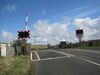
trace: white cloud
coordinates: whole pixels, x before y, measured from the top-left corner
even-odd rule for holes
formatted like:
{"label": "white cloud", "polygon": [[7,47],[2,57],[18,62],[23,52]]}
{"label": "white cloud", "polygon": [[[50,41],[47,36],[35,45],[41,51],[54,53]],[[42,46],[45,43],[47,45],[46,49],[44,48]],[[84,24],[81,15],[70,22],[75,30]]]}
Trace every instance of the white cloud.
{"label": "white cloud", "polygon": [[8,4],[1,10],[4,11],[12,12],[16,11],[17,6],[14,4]]}
{"label": "white cloud", "polygon": [[74,29],[77,29],[75,28],[72,30],[71,31],[68,29],[70,25],[71,27],[74,21],[74,25],[78,28],[79,27],[84,29],[84,38],[82,39],[87,40],[96,39],[100,39],[100,25],[99,27],[100,21],[100,17],[94,18],[88,17],[84,18],[77,18],[73,20],[69,21],[71,20],[67,20],[67,22],[64,21],[59,23],[60,22],[52,23],[47,22],[49,21],[41,20],[37,21],[35,25],[35,29],[37,30],[38,34],[38,35],[43,36],[47,39],[49,38],[49,42],[52,43],[59,43],[60,40],[64,40],[68,41],[67,40],[71,42],[75,42],[79,40],[76,38],[75,31]]}
{"label": "white cloud", "polygon": [[88,17],[84,18],[78,18],[74,20],[74,23],[76,26],[84,29],[84,35],[85,39],[84,37],[85,40],[94,39],[98,39],[99,38],[100,40],[100,25],[99,27],[100,23],[100,17],[98,17],[94,19],[90,18],[91,17]]}
{"label": "white cloud", "polygon": [[38,40],[45,41],[47,40],[49,43],[54,44],[59,43],[60,40],[68,40],[67,36],[68,37],[71,35],[69,35],[67,27],[69,25],[66,23],[50,23],[46,20],[39,20],[34,24],[34,28],[35,30],[32,34],[34,35],[31,37],[36,36],[37,36]]}
{"label": "white cloud", "polygon": [[[34,24],[34,28],[33,29],[35,30],[31,31],[30,35],[31,34],[29,41],[30,42],[31,42],[35,43],[33,42],[34,40],[38,43],[36,44],[46,44],[48,43],[53,44],[57,44],[61,41],[60,40],[70,41],[71,42],[75,42],[79,40],[76,38],[75,31],[75,26],[74,29],[72,27],[72,30],[69,29],[69,25],[71,27],[74,22],[74,25],[76,26],[84,29],[84,39],[87,40],[93,39],[97,39],[99,38],[100,40],[100,17],[95,18],[87,17],[85,18],[77,18],[72,21],[71,19],[71,21],[69,20],[65,21],[59,22],[50,23],[49,21],[45,20],[39,20]],[[4,30],[2,30],[2,34],[1,35],[3,40],[10,41],[14,39],[15,39],[14,35],[11,33]],[[37,36],[35,40],[34,38],[34,36]],[[66,18],[64,19],[66,20]]]}
{"label": "white cloud", "polygon": [[4,30],[2,30],[1,33],[1,40],[3,41],[10,42],[8,41],[13,41],[15,38],[13,34]]}

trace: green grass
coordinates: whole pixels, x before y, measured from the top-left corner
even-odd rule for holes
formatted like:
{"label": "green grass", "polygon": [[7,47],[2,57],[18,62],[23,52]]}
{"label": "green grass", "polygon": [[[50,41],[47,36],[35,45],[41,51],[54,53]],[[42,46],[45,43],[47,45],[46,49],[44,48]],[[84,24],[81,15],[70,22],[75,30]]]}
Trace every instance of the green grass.
{"label": "green grass", "polygon": [[0,75],[30,75],[29,72],[29,71],[31,67],[31,61],[29,56],[15,56],[13,57],[5,57],[7,58],[0,57]]}
{"label": "green grass", "polygon": [[46,45],[33,45],[32,44],[31,49],[45,49],[49,47]]}

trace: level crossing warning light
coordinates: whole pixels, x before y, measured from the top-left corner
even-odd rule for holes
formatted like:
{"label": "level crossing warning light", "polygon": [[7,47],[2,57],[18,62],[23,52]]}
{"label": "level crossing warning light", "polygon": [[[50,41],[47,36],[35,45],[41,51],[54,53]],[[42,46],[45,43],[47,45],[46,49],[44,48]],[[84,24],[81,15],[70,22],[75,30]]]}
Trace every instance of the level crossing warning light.
{"label": "level crossing warning light", "polygon": [[30,31],[28,30],[26,31],[18,31],[18,39],[19,39],[22,38],[20,39],[26,38],[30,38]]}
{"label": "level crossing warning light", "polygon": [[84,33],[83,29],[79,28],[77,29],[76,30],[76,36],[79,40],[79,42],[81,42],[83,37]]}

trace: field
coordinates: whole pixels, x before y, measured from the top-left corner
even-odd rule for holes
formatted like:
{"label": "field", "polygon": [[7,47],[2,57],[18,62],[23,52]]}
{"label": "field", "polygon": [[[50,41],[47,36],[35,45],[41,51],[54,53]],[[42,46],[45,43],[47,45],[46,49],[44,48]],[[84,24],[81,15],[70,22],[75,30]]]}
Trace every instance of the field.
{"label": "field", "polygon": [[33,45],[32,44],[31,49],[45,49],[49,47],[46,45]]}
{"label": "field", "polygon": [[3,58],[5,57],[0,57],[0,75],[30,75],[31,61],[29,56],[12,56],[14,57],[9,57]]}

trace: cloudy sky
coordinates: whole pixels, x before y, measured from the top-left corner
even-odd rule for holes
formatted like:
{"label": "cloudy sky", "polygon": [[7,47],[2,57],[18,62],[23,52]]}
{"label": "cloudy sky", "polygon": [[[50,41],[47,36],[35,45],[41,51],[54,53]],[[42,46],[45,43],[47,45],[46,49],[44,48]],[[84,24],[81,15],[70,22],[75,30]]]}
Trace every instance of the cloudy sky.
{"label": "cloudy sky", "polygon": [[28,28],[30,29],[31,33],[30,37],[31,37],[28,41],[32,43],[33,43],[34,39],[37,43],[41,44],[45,44],[47,43],[54,44],[59,43],[60,40],[63,40],[73,42],[77,42],[78,40],[75,35],[75,30],[79,27],[84,29],[84,35],[83,40],[100,39],[100,0],[0,0],[0,41],[8,42],[17,39],[17,31],[20,30],[24,30],[25,28],[25,12],[28,11],[29,15],[29,19]]}

